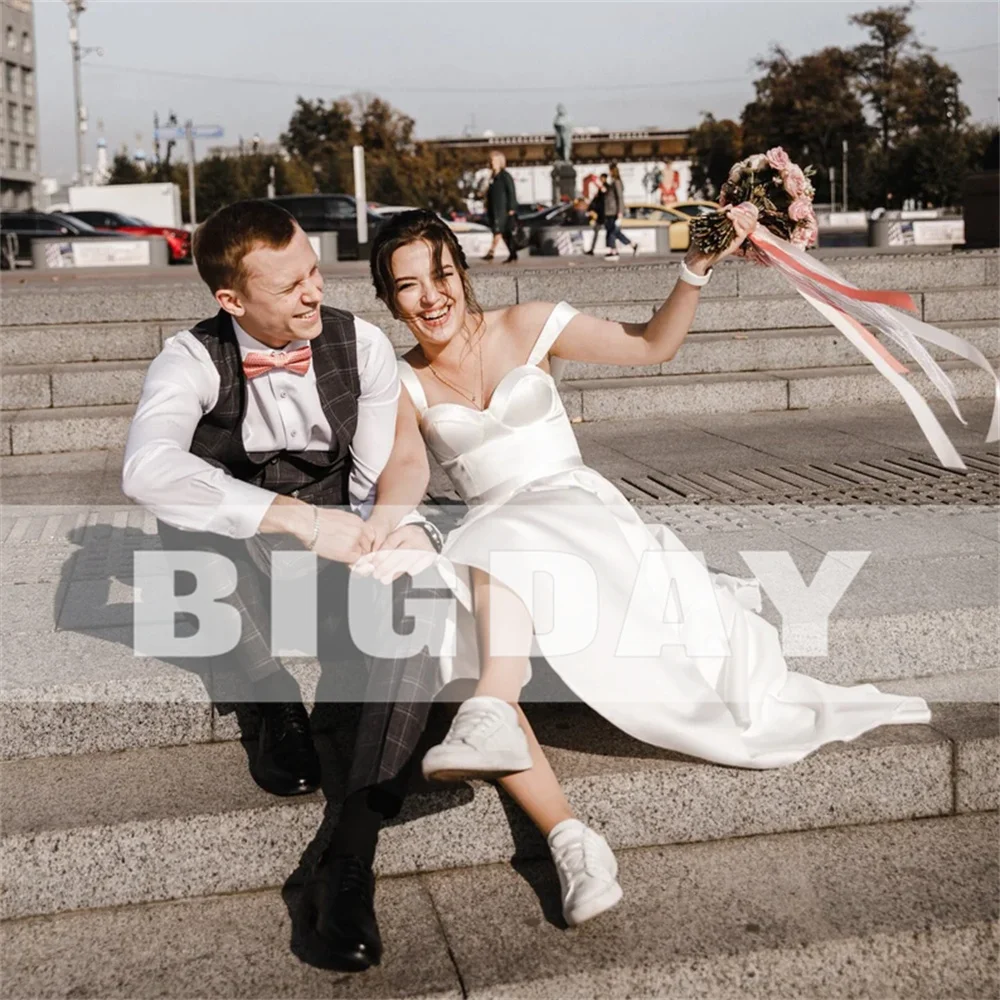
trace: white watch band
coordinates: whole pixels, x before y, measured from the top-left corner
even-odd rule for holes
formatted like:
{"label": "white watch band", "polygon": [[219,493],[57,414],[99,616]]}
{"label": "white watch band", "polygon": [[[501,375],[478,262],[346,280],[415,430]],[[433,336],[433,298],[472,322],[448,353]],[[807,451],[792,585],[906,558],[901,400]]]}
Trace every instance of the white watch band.
{"label": "white watch band", "polygon": [[686,263],[682,260],[680,266],[680,270],[679,279],[695,287],[703,287],[710,281],[712,273],[712,268],[710,268],[705,275],[697,275],[687,267]]}

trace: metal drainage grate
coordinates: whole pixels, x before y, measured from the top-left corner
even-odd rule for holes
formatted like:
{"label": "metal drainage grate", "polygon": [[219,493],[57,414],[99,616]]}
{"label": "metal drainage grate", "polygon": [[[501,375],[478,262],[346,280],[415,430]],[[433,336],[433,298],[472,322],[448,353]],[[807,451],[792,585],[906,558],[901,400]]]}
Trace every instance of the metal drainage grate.
{"label": "metal drainage grate", "polygon": [[909,455],[884,459],[849,462],[828,462],[721,471],[706,471],[619,477],[615,483],[630,500],[639,504],[818,505],[838,504],[891,506],[952,505],[987,507],[1000,505],[1000,456],[988,452],[962,455],[968,467],[965,472],[944,469],[923,458]]}

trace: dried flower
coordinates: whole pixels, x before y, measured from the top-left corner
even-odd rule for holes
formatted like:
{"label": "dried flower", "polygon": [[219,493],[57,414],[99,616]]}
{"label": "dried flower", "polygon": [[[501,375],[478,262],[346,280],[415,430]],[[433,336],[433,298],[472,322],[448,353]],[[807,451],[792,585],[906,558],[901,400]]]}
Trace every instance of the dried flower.
{"label": "dried flower", "polygon": [[[720,206],[747,203],[753,204],[759,214],[759,224],[779,238],[803,247],[817,241],[818,229],[811,202],[815,192],[808,179],[813,168],[802,169],[792,162],[783,147],[774,147],[766,153],[753,154],[733,166],[718,198]],[[698,249],[709,255],[721,254],[735,237],[735,230],[728,216],[722,211],[693,219],[690,224],[691,241]],[[760,254],[748,238],[737,253],[748,259],[766,263],[766,258]]]}

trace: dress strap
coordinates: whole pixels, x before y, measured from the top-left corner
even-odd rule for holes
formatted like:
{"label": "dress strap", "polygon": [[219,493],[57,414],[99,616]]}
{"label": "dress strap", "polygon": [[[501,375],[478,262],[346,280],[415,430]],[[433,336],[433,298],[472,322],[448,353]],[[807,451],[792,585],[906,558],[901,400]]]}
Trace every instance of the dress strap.
{"label": "dress strap", "polygon": [[[580,313],[565,301],[560,301],[553,309],[546,321],[527,360],[528,365],[538,365],[546,356],[563,330],[573,318]],[[564,364],[564,360],[553,357],[550,361],[552,376],[558,383]]]}
{"label": "dress strap", "polygon": [[418,377],[408,362],[400,358],[397,362],[398,373],[401,381],[407,390],[419,416],[422,417],[428,408],[426,395]]}
{"label": "dress strap", "polygon": [[527,360],[527,364],[536,365],[546,356],[558,337],[571,320],[578,315],[578,311],[563,300],[555,306],[546,321]]}

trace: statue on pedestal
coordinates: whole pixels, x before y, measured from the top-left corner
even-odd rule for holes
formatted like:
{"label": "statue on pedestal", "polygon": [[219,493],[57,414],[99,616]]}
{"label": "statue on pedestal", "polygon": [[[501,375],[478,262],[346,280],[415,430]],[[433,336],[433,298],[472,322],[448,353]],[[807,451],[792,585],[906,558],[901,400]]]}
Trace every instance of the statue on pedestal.
{"label": "statue on pedestal", "polygon": [[572,124],[569,119],[564,105],[561,103],[557,105],[556,114],[553,124],[555,136],[554,135],[555,158],[557,163],[571,163],[572,145]]}
{"label": "statue on pedestal", "polygon": [[572,148],[572,124],[569,119],[564,104],[557,104],[556,115],[553,123],[555,162],[552,170],[553,192],[553,202],[573,201],[576,195],[576,172],[571,162]]}

